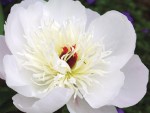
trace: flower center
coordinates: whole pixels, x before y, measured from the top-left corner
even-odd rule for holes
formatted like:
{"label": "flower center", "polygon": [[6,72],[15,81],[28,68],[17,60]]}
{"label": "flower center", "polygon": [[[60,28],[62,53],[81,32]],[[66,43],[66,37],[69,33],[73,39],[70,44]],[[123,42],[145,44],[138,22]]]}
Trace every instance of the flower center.
{"label": "flower center", "polygon": [[60,58],[65,61],[67,62],[71,69],[72,68],[73,68],[76,63],[77,59],[78,59],[78,55],[75,50],[76,49],[76,45],[73,46],[68,48],[69,47],[64,46],[62,49],[62,53],[60,54]]}
{"label": "flower center", "polygon": [[88,88],[90,86],[94,85],[95,83],[99,85],[99,81],[95,80],[97,75],[102,76],[106,73],[107,73],[107,67],[109,67],[109,62],[105,61],[105,57],[109,56],[112,52],[108,50],[105,50],[105,45],[104,47],[103,42],[96,42],[96,44],[93,40],[93,35],[85,32],[80,32],[76,31],[76,26],[75,29],[70,21],[65,24],[62,26],[53,21],[48,21],[48,23],[29,35],[28,34],[25,38],[27,41],[27,45],[25,45],[25,50],[19,53],[18,54],[19,58],[21,58],[21,63],[24,68],[28,70],[32,73],[31,79],[36,88],[41,87],[38,89],[41,89],[41,93],[44,92],[51,90],[56,87],[61,87],[73,89],[75,91],[74,98],[78,95],[78,96],[82,97],[84,94],[89,93]]}

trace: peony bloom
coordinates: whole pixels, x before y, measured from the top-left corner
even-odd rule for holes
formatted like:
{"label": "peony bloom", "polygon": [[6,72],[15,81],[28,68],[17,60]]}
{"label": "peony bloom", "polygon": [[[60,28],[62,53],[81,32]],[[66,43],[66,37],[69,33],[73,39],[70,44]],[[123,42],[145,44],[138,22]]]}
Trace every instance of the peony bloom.
{"label": "peony bloom", "polygon": [[0,41],[0,65],[1,77],[6,81],[7,85],[18,93],[13,98],[14,105],[23,112],[32,113],[53,113],[66,104],[70,113],[117,113],[115,106],[122,108],[134,105],[142,99],[146,92],[146,87],[148,80],[148,69],[143,64],[138,56],[134,54],[136,39],[136,35],[132,25],[124,15],[116,11],[110,11],[103,15],[101,15],[89,9],[86,9],[79,1],[65,0],[51,0],[47,2],[40,0],[26,0],[13,6],[7,20],[5,27],[5,36],[1,36]]}

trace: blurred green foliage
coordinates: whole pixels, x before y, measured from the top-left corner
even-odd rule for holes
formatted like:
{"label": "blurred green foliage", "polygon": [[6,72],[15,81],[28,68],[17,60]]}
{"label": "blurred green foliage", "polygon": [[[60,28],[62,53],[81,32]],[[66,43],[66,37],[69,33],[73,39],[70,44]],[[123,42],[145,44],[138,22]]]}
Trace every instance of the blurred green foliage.
{"label": "blurred green foliage", "polygon": [[4,18],[2,6],[0,3],[0,34],[3,34],[4,29],[3,31],[4,19]]}
{"label": "blurred green foliage", "polygon": [[[136,51],[135,53],[139,55],[145,65],[150,69],[150,31],[149,32],[143,32],[144,29],[150,29],[150,0],[106,0],[96,0],[96,3],[92,5],[90,5],[85,1],[87,0],[79,0],[88,8],[90,8],[100,13],[100,14],[104,14],[106,12],[110,10],[116,10],[121,12],[126,11],[130,12],[134,20],[134,25],[137,35],[137,44]],[[0,91],[0,113],[22,113],[18,111],[17,110],[12,103],[12,96],[16,93],[10,89],[6,86],[4,82],[0,81],[0,86],[1,84]],[[143,100],[136,105],[132,107],[124,109],[125,111],[125,113],[150,113],[150,84],[148,84],[148,91],[146,95]],[[3,34],[4,22],[7,18],[7,16],[9,13],[10,9],[12,5],[21,1],[22,0],[13,0],[15,1],[11,3],[2,7],[1,3],[0,6],[0,34]],[[63,113],[69,113],[66,108],[65,106],[63,109]],[[59,113],[59,112],[60,111],[56,112]]]}

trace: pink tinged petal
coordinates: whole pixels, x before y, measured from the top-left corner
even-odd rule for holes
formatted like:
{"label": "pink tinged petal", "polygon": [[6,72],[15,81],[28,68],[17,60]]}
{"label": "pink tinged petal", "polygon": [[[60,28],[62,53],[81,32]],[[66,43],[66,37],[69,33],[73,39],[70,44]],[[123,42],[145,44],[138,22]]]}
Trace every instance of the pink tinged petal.
{"label": "pink tinged petal", "polygon": [[24,112],[31,113],[52,113],[64,106],[70,99],[73,93],[73,91],[69,89],[63,88],[56,88],[54,89],[48,93],[45,97],[40,99],[34,98],[28,98],[23,96],[19,94],[15,95],[13,98],[13,102],[15,106],[19,109]]}
{"label": "pink tinged petal", "polygon": [[3,64],[3,59],[6,54],[11,54],[11,53],[8,48],[5,42],[5,40],[4,36],[1,36],[0,34],[0,77],[1,79],[5,79],[5,74]]}
{"label": "pink tinged petal", "polygon": [[142,63],[139,57],[140,56],[134,55],[125,66],[126,67],[123,67],[122,71],[124,72],[125,76],[125,81],[124,85],[119,94],[111,103],[112,104],[121,108],[126,107],[128,107],[136,104],[143,98],[146,93],[147,89],[148,77],[149,72],[145,65]]}
{"label": "pink tinged petal", "polygon": [[94,37],[95,41],[103,41],[104,45],[106,50],[108,50],[112,51],[112,54],[105,59],[109,61],[110,61],[110,69],[113,71],[119,69],[121,69],[128,61],[132,56],[134,53],[135,48],[136,36],[135,31],[131,23],[131,22],[128,21],[127,17],[120,13],[116,11],[110,11],[105,14],[94,20],[91,24],[89,28],[89,32],[92,32]]}
{"label": "pink tinged petal", "polygon": [[103,76],[95,75],[96,80],[100,83],[99,84],[97,83],[93,83],[93,85],[88,88],[89,94],[85,94],[84,97],[85,99],[89,104],[92,108],[98,108],[108,104],[111,101],[117,96],[120,90],[124,83],[124,74],[121,72],[112,72],[114,73],[107,74]]}
{"label": "pink tinged petal", "polygon": [[5,27],[5,34],[6,42],[9,48],[13,54],[19,51],[22,51],[26,42],[25,37],[23,37],[29,33],[29,32],[34,31],[36,27],[40,25],[41,20],[43,11],[43,2],[41,2],[38,0],[35,4],[35,0],[26,0],[18,4],[14,5],[11,10],[11,12],[8,17]]}
{"label": "pink tinged petal", "polygon": [[78,96],[75,100],[73,98],[68,102],[67,107],[70,112],[71,113],[117,113],[117,111],[115,107],[113,106],[105,106],[97,109],[93,109],[84,99],[80,99]]}

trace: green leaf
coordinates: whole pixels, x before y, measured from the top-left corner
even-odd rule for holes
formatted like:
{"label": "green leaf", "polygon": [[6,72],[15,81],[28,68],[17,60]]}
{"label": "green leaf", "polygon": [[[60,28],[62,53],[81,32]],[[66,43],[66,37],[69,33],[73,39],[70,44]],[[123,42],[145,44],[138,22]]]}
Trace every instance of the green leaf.
{"label": "green leaf", "polygon": [[0,107],[3,106],[4,102],[5,103],[12,98],[13,95],[15,95],[15,92],[11,90],[7,87],[1,87],[0,90]]}
{"label": "green leaf", "polygon": [[4,34],[4,18],[3,9],[1,3],[0,4],[0,35]]}
{"label": "green leaf", "polygon": [[9,100],[3,104],[0,108],[0,113],[5,113],[12,112],[16,113],[16,111],[18,111],[13,104],[12,99]]}
{"label": "green leaf", "polygon": [[14,107],[12,100],[12,98],[15,94],[15,92],[9,88],[7,87],[1,87],[0,90],[0,113],[7,113],[11,111],[11,112],[14,111],[12,112],[16,111],[18,110]]}

